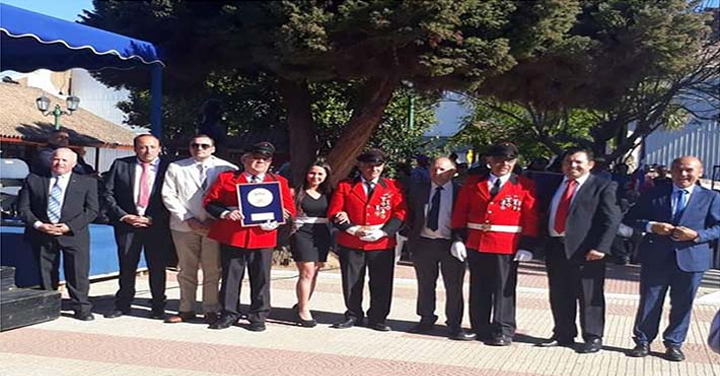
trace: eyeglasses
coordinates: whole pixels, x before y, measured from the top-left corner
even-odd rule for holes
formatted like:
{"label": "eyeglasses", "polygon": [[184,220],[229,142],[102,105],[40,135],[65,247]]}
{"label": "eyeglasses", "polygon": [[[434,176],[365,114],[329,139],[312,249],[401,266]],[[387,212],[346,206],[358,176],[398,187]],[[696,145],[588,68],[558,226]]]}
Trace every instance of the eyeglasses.
{"label": "eyeglasses", "polygon": [[192,143],[190,146],[193,148],[203,149],[207,149],[213,146],[210,144],[204,144],[196,143]]}

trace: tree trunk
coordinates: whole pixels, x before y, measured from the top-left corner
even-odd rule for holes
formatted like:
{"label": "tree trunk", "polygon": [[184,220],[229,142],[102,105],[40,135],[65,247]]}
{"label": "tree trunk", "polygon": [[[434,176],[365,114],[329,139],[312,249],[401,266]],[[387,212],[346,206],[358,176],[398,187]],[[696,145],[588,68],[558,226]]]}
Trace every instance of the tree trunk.
{"label": "tree trunk", "polygon": [[359,94],[357,105],[350,120],[343,130],[343,133],[329,154],[328,160],[333,170],[333,185],[348,175],[355,164],[355,158],[362,150],[370,138],[374,129],[379,123],[398,83],[396,79],[384,78],[382,79],[371,79],[364,84]]}
{"label": "tree trunk", "polygon": [[310,94],[308,87],[307,82],[299,82],[282,79],[279,79],[278,88],[281,95],[283,104],[287,112],[290,148],[291,186],[295,186],[302,184],[306,170],[310,164],[317,158],[318,146],[316,131],[311,111]]}

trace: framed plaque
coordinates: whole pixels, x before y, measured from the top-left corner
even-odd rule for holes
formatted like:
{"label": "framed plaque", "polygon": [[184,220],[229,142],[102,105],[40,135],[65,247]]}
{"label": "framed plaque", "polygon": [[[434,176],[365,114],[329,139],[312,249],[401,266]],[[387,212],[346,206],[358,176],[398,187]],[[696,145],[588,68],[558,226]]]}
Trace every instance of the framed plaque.
{"label": "framed plaque", "polygon": [[237,184],[237,189],[239,208],[244,217],[241,221],[241,225],[245,227],[254,226],[258,226],[268,221],[276,221],[281,224],[284,224],[282,192],[279,182],[275,181],[273,182],[249,183]]}

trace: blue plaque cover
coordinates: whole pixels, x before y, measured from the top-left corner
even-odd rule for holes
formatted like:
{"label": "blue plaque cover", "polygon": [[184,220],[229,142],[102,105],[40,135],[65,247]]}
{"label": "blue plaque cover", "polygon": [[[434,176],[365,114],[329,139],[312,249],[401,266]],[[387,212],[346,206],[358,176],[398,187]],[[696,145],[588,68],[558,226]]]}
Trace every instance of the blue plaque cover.
{"label": "blue plaque cover", "polygon": [[246,227],[253,226],[258,226],[268,221],[275,220],[281,224],[285,223],[283,212],[283,199],[279,181],[274,182],[248,183],[237,184],[237,189],[239,208],[245,219],[241,220],[241,225]]}

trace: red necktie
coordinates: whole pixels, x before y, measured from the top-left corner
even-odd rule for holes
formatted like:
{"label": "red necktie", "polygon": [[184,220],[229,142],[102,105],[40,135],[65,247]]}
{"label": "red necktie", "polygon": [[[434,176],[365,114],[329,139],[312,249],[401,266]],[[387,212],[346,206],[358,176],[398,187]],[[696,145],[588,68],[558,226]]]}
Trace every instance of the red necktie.
{"label": "red necktie", "polygon": [[565,232],[567,218],[571,200],[576,189],[577,183],[575,180],[567,180],[567,186],[558,204],[555,217],[554,228],[557,233],[561,234]]}
{"label": "red necktie", "polygon": [[141,162],[142,172],[140,176],[139,189],[139,193],[137,205],[143,208],[147,208],[148,206],[150,194],[149,170],[150,164],[143,162],[142,164]]}

